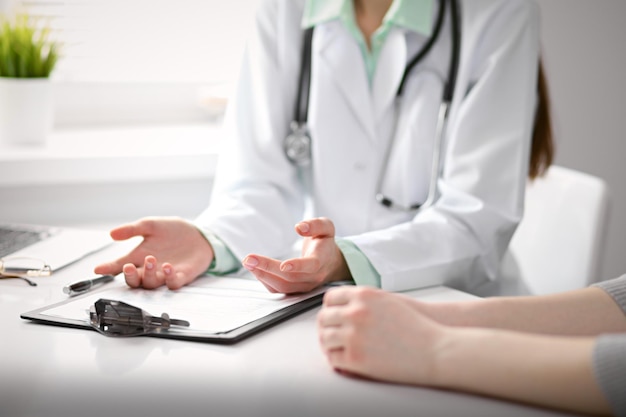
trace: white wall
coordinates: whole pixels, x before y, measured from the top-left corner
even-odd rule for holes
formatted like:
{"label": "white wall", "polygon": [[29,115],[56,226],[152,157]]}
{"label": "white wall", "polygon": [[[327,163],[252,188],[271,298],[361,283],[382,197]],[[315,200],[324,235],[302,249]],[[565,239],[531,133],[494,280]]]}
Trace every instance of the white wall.
{"label": "white wall", "polygon": [[622,0],[537,0],[542,10],[542,38],[546,69],[549,80],[552,97],[552,108],[557,144],[556,163],[604,178],[608,182],[612,195],[611,210],[603,264],[603,279],[610,278],[626,273],[626,187],[624,183],[626,176],[626,107],[623,100],[626,95],[625,69],[626,65],[626,2]]}

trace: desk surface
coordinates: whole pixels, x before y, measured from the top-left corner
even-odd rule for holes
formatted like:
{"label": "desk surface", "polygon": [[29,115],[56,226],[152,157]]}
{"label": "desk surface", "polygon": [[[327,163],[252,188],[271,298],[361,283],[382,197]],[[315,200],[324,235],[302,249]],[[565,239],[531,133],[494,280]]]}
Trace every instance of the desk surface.
{"label": "desk surface", "polygon": [[[312,416],[456,416],[553,416],[565,414],[482,397],[437,390],[388,384],[340,376],[329,367],[319,347],[315,320],[318,309],[311,310],[231,346],[151,338],[113,339],[91,331],[37,324],[21,319],[19,314],[66,299],[61,289],[66,283],[89,276],[94,265],[101,260],[113,258],[127,250],[123,245],[116,245],[55,273],[52,277],[38,279],[38,287],[31,287],[20,280],[0,280],[0,417],[53,417],[176,416]],[[416,297],[427,300],[461,300],[472,296],[448,288],[438,287],[410,293]]]}

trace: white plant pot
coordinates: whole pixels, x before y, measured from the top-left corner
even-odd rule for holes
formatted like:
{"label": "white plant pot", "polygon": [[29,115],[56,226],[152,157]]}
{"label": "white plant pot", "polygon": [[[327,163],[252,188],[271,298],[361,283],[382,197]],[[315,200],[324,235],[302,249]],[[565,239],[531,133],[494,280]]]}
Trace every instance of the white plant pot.
{"label": "white plant pot", "polygon": [[18,145],[44,145],[53,125],[53,86],[49,78],[8,78],[0,77],[0,141],[5,144]]}

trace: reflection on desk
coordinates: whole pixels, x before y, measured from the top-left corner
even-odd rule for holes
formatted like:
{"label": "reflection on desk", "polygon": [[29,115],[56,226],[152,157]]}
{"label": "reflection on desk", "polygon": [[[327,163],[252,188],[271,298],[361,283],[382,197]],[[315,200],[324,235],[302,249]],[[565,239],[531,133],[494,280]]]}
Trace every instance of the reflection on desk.
{"label": "reflection on desk", "polygon": [[[438,390],[382,383],[338,375],[329,367],[319,347],[315,321],[317,308],[278,324],[235,345],[221,345],[143,337],[118,339],[105,337],[97,332],[36,324],[20,319],[19,314],[66,299],[61,289],[67,283],[92,275],[93,265],[124,253],[128,248],[121,243],[108,248],[46,278],[39,278],[37,287],[31,287],[18,280],[0,280],[0,327],[3,333],[0,345],[0,417],[32,417],[197,416],[360,416],[529,416],[555,416],[564,414],[488,398]],[[409,293],[423,300],[462,300],[473,296],[443,287],[436,287]]]}

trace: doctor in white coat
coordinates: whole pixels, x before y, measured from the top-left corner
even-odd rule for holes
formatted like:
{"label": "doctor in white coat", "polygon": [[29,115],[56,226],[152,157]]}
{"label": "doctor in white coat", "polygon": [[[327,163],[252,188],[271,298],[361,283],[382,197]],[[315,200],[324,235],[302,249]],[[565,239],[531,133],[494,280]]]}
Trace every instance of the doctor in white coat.
{"label": "doctor in white coat", "polygon": [[[524,191],[530,163],[532,177],[551,162],[550,141],[530,148],[539,109],[546,105],[538,101],[539,39],[539,11],[533,0],[458,0],[461,39],[455,87],[444,132],[434,204],[415,210],[388,208],[376,200],[379,193],[400,207],[425,202],[431,189],[438,115],[451,64],[452,36],[450,1],[446,0],[441,29],[431,49],[407,75],[400,106],[393,104],[407,64],[433,36],[442,1],[430,0],[266,0],[261,3],[224,125],[224,147],[209,208],[194,222],[171,218],[149,218],[111,230],[112,238],[120,240],[139,235],[144,237],[143,243],[123,257],[95,268],[96,273],[124,273],[130,286],[179,288],[206,272],[225,273],[245,266],[271,291],[290,293],[310,290],[326,282],[347,279],[393,291],[443,284],[469,291],[497,277],[500,260],[523,214]],[[284,146],[294,116],[303,52],[303,29],[314,27],[310,56],[311,70],[307,118],[311,141],[310,164],[299,166],[286,157]],[[300,219],[319,216],[332,220],[337,238],[325,240]],[[304,236],[301,256],[293,257],[293,247]]]}

